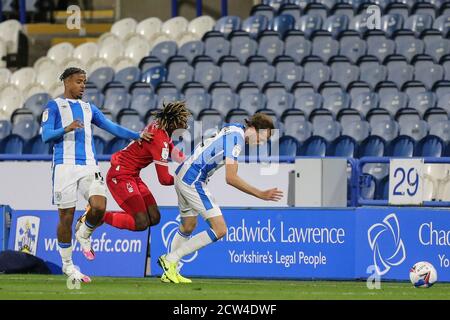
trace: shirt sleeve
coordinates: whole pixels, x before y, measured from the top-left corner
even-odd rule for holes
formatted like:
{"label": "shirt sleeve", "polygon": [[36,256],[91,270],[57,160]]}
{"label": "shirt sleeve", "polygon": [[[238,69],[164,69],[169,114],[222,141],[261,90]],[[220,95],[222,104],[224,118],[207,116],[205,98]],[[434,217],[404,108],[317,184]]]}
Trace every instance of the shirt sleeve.
{"label": "shirt sleeve", "polygon": [[236,161],[244,147],[244,140],[242,136],[238,133],[232,133],[224,136],[224,157],[232,159]]}
{"label": "shirt sleeve", "polygon": [[65,134],[64,127],[56,129],[55,128],[56,117],[57,109],[56,101],[52,100],[47,103],[47,105],[42,115],[42,125],[41,123],[42,131],[42,139],[44,143],[48,143],[57,140]]}
{"label": "shirt sleeve", "polygon": [[140,133],[130,130],[119,125],[106,118],[100,110],[96,106],[91,104],[92,112],[93,112],[92,123],[104,130],[118,137],[126,139],[131,139],[136,140],[140,138]]}
{"label": "shirt sleeve", "polygon": [[169,173],[168,160],[170,152],[169,142],[161,139],[156,135],[153,140],[149,143],[148,147],[150,152],[151,152],[157,173],[158,179],[161,185],[174,185],[174,180],[173,176]]}

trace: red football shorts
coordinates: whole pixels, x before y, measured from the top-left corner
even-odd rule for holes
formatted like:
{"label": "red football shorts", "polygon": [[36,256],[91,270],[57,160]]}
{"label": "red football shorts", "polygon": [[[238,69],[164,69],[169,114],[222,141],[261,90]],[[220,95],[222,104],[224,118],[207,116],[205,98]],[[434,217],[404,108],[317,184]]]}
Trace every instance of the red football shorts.
{"label": "red football shorts", "polygon": [[139,176],[125,175],[116,175],[115,169],[113,171],[111,166],[107,174],[106,180],[108,188],[116,202],[125,212],[134,216],[138,213],[147,213],[148,207],[157,204],[151,192],[145,183],[141,179]]}

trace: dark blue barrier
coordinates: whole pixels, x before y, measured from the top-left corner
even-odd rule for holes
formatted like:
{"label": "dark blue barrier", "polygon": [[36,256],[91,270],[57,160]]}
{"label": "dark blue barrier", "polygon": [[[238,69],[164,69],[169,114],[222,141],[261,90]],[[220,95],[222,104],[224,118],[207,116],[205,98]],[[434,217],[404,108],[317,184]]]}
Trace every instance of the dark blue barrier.
{"label": "dark blue barrier", "polygon": [[[135,232],[117,229],[105,224],[96,230],[92,237],[92,247],[96,253],[95,261],[87,261],[82,254],[78,242],[73,241],[74,250],[73,255],[73,262],[86,274],[92,276],[141,277],[145,276],[149,231]],[[29,252],[44,260],[53,272],[57,274],[61,273],[61,260],[58,250],[56,235],[58,220],[58,211],[27,211],[13,211],[11,228],[8,248],[12,250]],[[82,214],[81,210],[75,214],[75,220]]]}
{"label": "dark blue barrier", "polygon": [[[334,279],[364,279],[374,274],[368,268],[374,265],[382,280],[409,280],[409,268],[419,261],[428,261],[434,265],[438,274],[438,281],[450,281],[450,211],[441,209],[407,208],[385,208],[311,209],[273,208],[223,208],[223,213],[227,222],[228,232],[225,238],[182,260],[182,273],[188,276],[251,278]],[[152,275],[161,275],[161,270],[156,263],[158,256],[167,252],[180,221],[177,208],[161,208],[161,221],[158,226],[152,227],[151,238],[151,265]],[[208,227],[200,217],[196,233]]]}
{"label": "dark blue barrier", "polygon": [[9,225],[11,216],[11,207],[7,206],[0,205],[0,251],[6,250],[8,246],[9,232]]}

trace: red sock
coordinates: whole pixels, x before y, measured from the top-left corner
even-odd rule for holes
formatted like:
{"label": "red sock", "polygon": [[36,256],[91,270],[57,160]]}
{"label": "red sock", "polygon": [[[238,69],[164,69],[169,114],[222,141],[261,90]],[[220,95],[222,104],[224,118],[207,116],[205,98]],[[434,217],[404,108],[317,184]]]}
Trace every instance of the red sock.
{"label": "red sock", "polygon": [[134,219],[131,215],[127,214],[124,212],[106,212],[104,215],[104,222],[110,225],[120,229],[125,229],[133,231],[135,231],[135,223]]}

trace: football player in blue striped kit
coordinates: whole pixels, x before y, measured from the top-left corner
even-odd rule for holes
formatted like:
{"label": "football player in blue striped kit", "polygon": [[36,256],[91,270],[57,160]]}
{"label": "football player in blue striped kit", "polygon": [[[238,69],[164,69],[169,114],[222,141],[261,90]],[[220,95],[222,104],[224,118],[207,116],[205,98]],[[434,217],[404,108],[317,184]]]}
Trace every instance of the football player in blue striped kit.
{"label": "football player in blue striped kit", "polygon": [[114,123],[105,117],[101,111],[94,105],[81,100],[84,92],[86,80],[86,72],[79,68],[67,68],[60,77],[64,84],[65,89],[63,98],[57,98],[48,102],[42,117],[42,138],[45,143],[53,142],[53,204],[57,205],[59,213],[59,221],[57,232],[59,250],[62,260],[62,269],[65,274],[73,279],[83,282],[91,282],[90,278],[75,267],[72,261],[72,227],[77,198],[78,190],[89,203],[91,209],[87,213],[85,220],[77,224],[75,236],[81,247],[84,256],[89,260],[93,260],[95,255],[91,247],[90,237],[95,227],[100,224],[106,209],[106,187],[97,162],[92,134],[92,124],[97,126],[120,138],[137,140],[141,139],[150,140],[152,136],[147,133],[140,133],[129,130]]}

